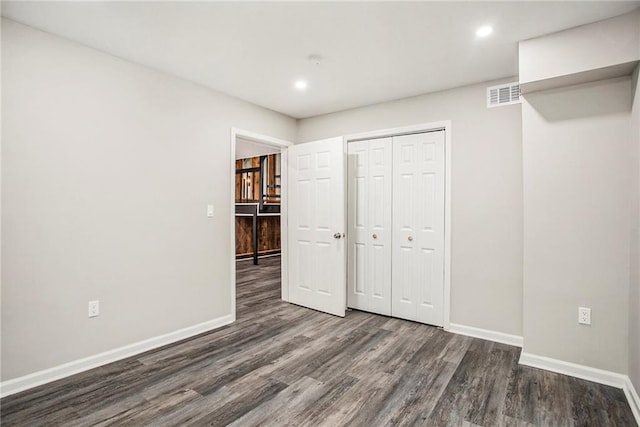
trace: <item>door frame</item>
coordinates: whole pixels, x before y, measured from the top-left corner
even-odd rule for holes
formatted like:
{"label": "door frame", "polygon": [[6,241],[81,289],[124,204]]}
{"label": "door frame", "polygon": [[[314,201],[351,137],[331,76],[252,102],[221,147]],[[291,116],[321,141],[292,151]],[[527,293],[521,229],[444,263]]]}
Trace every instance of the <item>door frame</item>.
{"label": "door frame", "polygon": [[[345,143],[345,152],[347,143],[363,140],[389,137],[443,130],[445,131],[445,210],[444,214],[445,218],[444,243],[444,288],[443,327],[446,331],[450,329],[450,320],[451,272],[451,216],[452,212],[451,205],[451,192],[452,138],[452,125],[450,120],[449,120],[378,130],[347,135],[344,137]],[[347,181],[350,178],[346,176]],[[344,171],[348,174],[348,170]]]}
{"label": "door frame", "polygon": [[229,170],[230,208],[229,218],[230,224],[230,288],[232,321],[236,322],[236,257],[235,208],[235,180],[236,170],[235,166],[236,142],[237,137],[264,145],[280,148],[281,152],[281,210],[280,217],[281,239],[281,285],[282,299],[288,301],[288,267],[287,263],[288,249],[287,240],[288,236],[287,229],[288,225],[287,208],[287,147],[294,145],[292,142],[264,135],[238,128],[232,126],[230,138],[230,172]]}

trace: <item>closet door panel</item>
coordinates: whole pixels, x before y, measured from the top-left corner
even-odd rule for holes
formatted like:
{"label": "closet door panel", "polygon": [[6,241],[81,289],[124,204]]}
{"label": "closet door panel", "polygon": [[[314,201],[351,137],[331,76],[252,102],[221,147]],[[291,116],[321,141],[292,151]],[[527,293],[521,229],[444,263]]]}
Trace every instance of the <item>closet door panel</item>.
{"label": "closet door panel", "polygon": [[348,143],[348,167],[347,171],[348,187],[348,216],[347,233],[348,249],[347,306],[367,310],[369,309],[366,291],[367,285],[367,274],[366,270],[367,256],[366,238],[368,217],[367,204],[368,158],[368,148],[365,141]]}
{"label": "closet door panel", "polygon": [[442,326],[444,313],[443,307],[444,301],[444,239],[445,181],[445,158],[444,131],[427,134],[422,146],[423,165],[422,165],[425,187],[423,203],[426,214],[420,218],[422,249],[425,253],[425,262],[427,257],[430,261],[425,263],[425,270],[423,274],[427,282],[422,290],[421,301],[418,307],[418,321]]}
{"label": "closet door panel", "polygon": [[417,288],[415,284],[417,272],[416,267],[416,247],[415,242],[418,201],[416,196],[417,184],[417,161],[416,154],[417,146],[413,138],[401,137],[393,139],[393,224],[392,263],[393,267],[392,282],[392,316],[416,321],[417,315],[418,295],[416,294]]}
{"label": "closet door panel", "polygon": [[367,270],[371,273],[370,278],[371,289],[370,298],[370,311],[381,314],[391,315],[391,275],[392,271],[391,258],[392,202],[392,138],[369,140],[369,190],[368,210],[370,214],[370,227],[367,238],[369,242]]}
{"label": "closet door panel", "polygon": [[439,326],[443,325],[444,277],[444,180],[445,170],[444,131],[440,131],[395,137],[393,143],[394,150],[393,181],[394,220],[393,233],[393,262],[392,315]]}
{"label": "closet door panel", "polygon": [[348,148],[349,167],[348,171],[349,189],[348,235],[349,247],[348,292],[348,306],[350,307],[387,315],[391,315],[391,189],[392,146],[390,138],[379,139],[349,143]]}

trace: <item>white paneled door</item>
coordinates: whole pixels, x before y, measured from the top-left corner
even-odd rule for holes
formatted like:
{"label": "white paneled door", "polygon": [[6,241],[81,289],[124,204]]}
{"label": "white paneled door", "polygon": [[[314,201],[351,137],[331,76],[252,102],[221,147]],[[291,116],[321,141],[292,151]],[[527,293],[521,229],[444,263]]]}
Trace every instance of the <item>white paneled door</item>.
{"label": "white paneled door", "polygon": [[288,148],[288,243],[289,261],[288,266],[289,302],[339,316],[345,316],[346,299],[345,212],[345,201],[344,146],[342,137],[295,145]]}
{"label": "white paneled door", "polygon": [[443,326],[444,284],[444,228],[445,192],[445,140],[444,131],[422,133],[393,137],[393,192],[392,281],[393,285],[392,302],[392,310],[393,316],[439,326]]}
{"label": "white paneled door", "polygon": [[376,139],[348,143],[348,180],[349,184],[348,223],[348,265],[347,288],[347,306],[354,308],[391,316],[391,272],[392,158],[392,149],[391,138]]}

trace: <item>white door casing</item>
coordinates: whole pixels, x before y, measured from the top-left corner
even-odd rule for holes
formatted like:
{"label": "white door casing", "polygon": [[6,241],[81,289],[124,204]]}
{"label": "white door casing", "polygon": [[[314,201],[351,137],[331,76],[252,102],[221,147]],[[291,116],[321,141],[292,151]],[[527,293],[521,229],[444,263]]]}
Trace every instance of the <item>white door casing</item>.
{"label": "white door casing", "polygon": [[392,304],[393,316],[443,327],[444,307],[444,259],[445,211],[445,132],[440,131],[393,137],[393,192],[392,281],[393,285]]}
{"label": "white door casing", "polygon": [[231,315],[234,320],[236,319],[236,259],[235,255],[236,247],[235,223],[236,219],[235,214],[235,203],[236,139],[240,137],[245,140],[271,146],[281,150],[281,172],[282,176],[281,181],[282,188],[281,189],[282,196],[281,201],[281,264],[282,268],[281,289],[283,300],[288,300],[288,287],[287,274],[288,270],[287,263],[288,259],[287,220],[287,202],[286,198],[287,192],[286,156],[287,152],[286,148],[293,145],[293,143],[253,132],[233,127],[231,128],[230,171],[229,190],[231,208],[229,217],[231,234],[230,243],[230,275]]}
{"label": "white door casing", "polygon": [[353,142],[348,144],[348,256],[347,301],[349,307],[391,316],[391,267],[392,163],[392,150],[391,137]]}
{"label": "white door casing", "polygon": [[288,194],[289,302],[342,317],[345,315],[346,299],[345,212],[345,178],[344,143],[341,137],[295,145],[288,148]]}

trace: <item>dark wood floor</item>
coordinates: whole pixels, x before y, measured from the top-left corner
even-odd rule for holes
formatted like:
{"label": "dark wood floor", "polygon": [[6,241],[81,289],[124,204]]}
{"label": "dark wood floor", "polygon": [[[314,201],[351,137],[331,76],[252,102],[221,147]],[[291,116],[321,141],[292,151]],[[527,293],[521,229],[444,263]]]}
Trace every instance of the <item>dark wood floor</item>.
{"label": "dark wood floor", "polygon": [[258,268],[249,261],[238,262],[237,309],[238,321],[234,324],[194,338],[5,398],[2,402],[2,425],[69,425],[74,426],[103,425],[231,425],[244,426],[264,425],[389,426],[395,425],[462,426],[534,425],[539,426],[636,426],[622,390],[518,365],[519,348],[448,333],[426,325],[355,311],[341,319],[279,301],[280,287],[279,257],[263,260]]}

